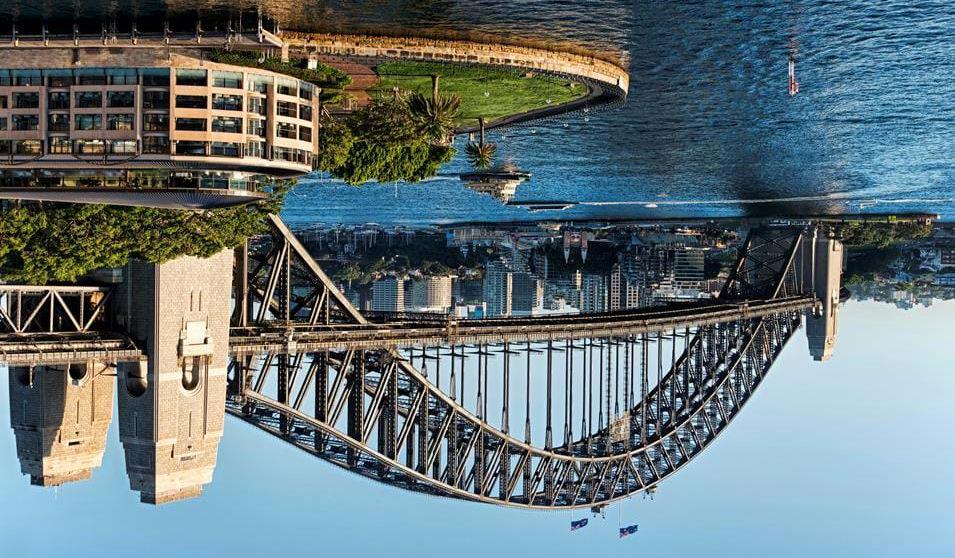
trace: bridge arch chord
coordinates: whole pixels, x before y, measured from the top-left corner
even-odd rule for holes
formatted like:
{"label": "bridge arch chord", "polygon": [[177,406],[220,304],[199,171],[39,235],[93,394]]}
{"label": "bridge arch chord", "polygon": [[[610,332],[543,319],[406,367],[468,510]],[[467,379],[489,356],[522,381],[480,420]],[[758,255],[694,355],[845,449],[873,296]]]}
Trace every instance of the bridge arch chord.
{"label": "bridge arch chord", "polygon": [[[461,367],[462,401],[455,401],[454,348],[451,359],[450,397],[429,381],[424,371],[419,371],[394,350],[359,351],[349,350],[294,354],[267,353],[235,360],[229,406],[230,412],[326,460],[396,486],[440,495],[525,507],[583,507],[617,499],[654,485],[695,456],[722,430],[749,397],[799,323],[798,312],[792,311],[704,330],[687,350],[681,367],[673,366],[665,382],[658,382],[656,402],[642,394],[641,405],[632,410],[630,428],[626,438],[609,443],[609,427],[596,435],[604,450],[595,452],[592,434],[569,447],[550,449],[550,404],[548,408],[548,441],[543,450],[531,445],[529,414],[523,442],[509,435],[506,404],[501,429],[488,424],[486,398],[482,409],[480,359],[484,354],[484,390],[487,395],[487,352],[478,347],[478,376],[476,410],[473,414],[463,407],[463,362]],[[665,393],[675,394],[679,385],[682,403],[671,397],[668,411],[662,403]],[[725,352],[725,359],[712,357],[718,347]],[[786,267],[776,284],[784,284]],[[548,365],[548,393],[550,397],[550,369]]]}

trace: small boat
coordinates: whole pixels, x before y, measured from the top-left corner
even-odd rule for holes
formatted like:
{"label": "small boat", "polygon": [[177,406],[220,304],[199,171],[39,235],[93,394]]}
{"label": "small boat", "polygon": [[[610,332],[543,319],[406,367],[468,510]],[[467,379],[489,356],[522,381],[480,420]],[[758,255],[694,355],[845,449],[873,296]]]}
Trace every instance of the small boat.
{"label": "small boat", "polygon": [[560,200],[523,200],[521,201],[510,201],[505,205],[517,207],[522,207],[530,211],[541,211],[564,210],[576,206],[579,202]]}

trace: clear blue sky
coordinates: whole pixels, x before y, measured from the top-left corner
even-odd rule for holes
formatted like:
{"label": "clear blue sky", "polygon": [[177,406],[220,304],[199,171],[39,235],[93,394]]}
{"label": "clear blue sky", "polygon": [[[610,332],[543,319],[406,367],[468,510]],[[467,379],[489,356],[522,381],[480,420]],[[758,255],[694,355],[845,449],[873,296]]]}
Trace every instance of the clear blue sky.
{"label": "clear blue sky", "polygon": [[[219,556],[225,553],[309,556],[386,553],[391,556],[590,556],[604,552],[664,556],[954,556],[955,542],[950,532],[955,516],[955,439],[951,434],[955,412],[950,400],[955,392],[953,326],[955,302],[902,312],[886,304],[851,302],[843,308],[841,330],[833,360],[823,364],[810,361],[802,332],[792,341],[757,394],[725,434],[697,460],[661,486],[654,502],[637,497],[576,533],[569,533],[569,521],[588,513],[514,511],[405,493],[340,471],[229,418],[214,482],[200,499],[157,508],[139,504],[137,495],[129,489],[114,421],[104,465],[89,481],[52,490],[29,486],[28,478],[20,475],[9,420],[6,378],[0,384],[0,492],[6,505],[0,506],[0,554],[7,556],[109,556],[135,552],[136,556]],[[624,523],[639,522],[640,533],[622,541],[617,539],[618,512]]]}

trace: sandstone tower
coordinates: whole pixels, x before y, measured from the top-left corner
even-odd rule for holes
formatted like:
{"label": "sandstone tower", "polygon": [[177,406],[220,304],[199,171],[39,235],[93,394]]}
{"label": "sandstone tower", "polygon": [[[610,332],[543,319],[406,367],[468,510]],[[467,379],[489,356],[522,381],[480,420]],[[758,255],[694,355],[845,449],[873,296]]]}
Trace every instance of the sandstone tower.
{"label": "sandstone tower", "polygon": [[159,265],[133,261],[127,266],[125,280],[116,294],[116,320],[142,348],[146,356],[140,363],[121,363],[118,372],[118,389],[120,438],[123,445],[131,488],[141,493],[141,502],[159,504],[197,496],[212,479],[223,429],[226,388],[233,253],[227,250],[207,259],[184,257]]}
{"label": "sandstone tower", "polygon": [[112,417],[113,389],[113,367],[101,363],[87,362],[57,366],[11,367],[8,374],[11,424],[15,434],[17,453],[23,474],[30,476],[32,485],[54,486],[90,478],[92,470],[101,465],[106,443],[106,436]]}

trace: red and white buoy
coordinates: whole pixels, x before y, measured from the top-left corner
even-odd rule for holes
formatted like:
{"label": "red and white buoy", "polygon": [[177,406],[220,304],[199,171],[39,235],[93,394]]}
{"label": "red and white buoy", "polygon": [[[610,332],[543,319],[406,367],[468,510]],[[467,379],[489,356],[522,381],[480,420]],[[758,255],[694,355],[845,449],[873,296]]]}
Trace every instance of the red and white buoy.
{"label": "red and white buoy", "polygon": [[799,91],[799,84],[795,78],[795,57],[791,54],[788,61],[789,63],[789,92],[790,96],[795,96]]}

